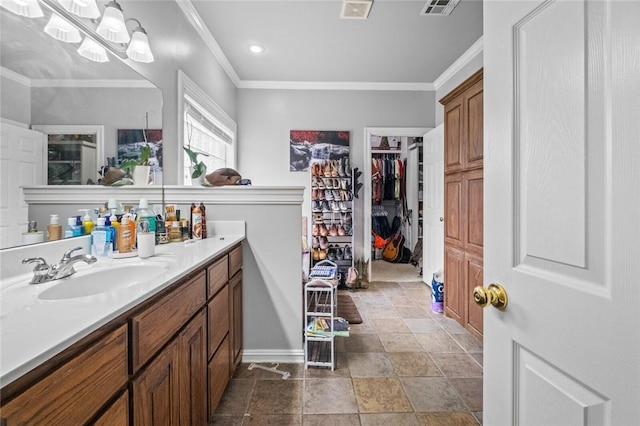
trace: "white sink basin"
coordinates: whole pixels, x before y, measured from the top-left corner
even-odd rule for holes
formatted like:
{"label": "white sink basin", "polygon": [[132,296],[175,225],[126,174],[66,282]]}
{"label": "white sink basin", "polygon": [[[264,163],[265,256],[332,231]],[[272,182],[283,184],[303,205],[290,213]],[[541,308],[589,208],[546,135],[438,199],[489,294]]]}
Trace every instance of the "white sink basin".
{"label": "white sink basin", "polygon": [[45,290],[37,296],[40,300],[48,300],[72,299],[96,295],[130,287],[154,281],[168,270],[168,264],[159,263],[140,263],[94,268],[86,268],[67,278],[59,280],[57,284]]}

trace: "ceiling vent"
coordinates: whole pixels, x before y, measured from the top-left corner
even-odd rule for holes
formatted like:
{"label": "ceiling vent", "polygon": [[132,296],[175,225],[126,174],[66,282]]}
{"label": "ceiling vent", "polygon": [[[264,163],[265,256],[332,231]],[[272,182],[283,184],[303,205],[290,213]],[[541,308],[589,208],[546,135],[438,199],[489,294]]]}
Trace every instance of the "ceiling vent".
{"label": "ceiling vent", "polygon": [[445,16],[450,14],[459,2],[461,0],[429,0],[419,15],[440,15]]}
{"label": "ceiling vent", "polygon": [[341,14],[341,19],[367,19],[372,6],[373,0],[344,0],[343,2]]}

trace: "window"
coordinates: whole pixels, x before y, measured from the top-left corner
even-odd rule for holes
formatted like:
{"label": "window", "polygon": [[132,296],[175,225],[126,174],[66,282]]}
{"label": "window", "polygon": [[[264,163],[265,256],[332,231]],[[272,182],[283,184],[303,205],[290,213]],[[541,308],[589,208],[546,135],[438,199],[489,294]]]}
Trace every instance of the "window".
{"label": "window", "polygon": [[[183,139],[183,146],[196,152],[205,154],[197,157],[198,162],[202,161],[206,166],[206,174],[223,167],[235,168],[235,141],[236,123],[191,80],[183,73],[179,71],[179,86],[182,90],[181,119]],[[180,180],[183,184],[188,186],[192,185],[191,170],[192,165],[188,155],[182,149],[183,165],[181,172],[182,176]]]}

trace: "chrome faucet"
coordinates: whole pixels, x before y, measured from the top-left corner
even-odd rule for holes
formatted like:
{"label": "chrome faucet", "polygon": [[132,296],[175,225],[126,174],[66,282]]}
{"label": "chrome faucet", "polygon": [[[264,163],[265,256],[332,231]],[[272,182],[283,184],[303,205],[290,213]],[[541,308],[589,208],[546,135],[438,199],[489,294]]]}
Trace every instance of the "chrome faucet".
{"label": "chrome faucet", "polygon": [[80,247],[76,247],[64,253],[59,265],[48,265],[46,261],[40,257],[23,259],[22,264],[37,262],[33,270],[34,275],[29,284],[38,284],[68,277],[72,275],[76,272],[73,266],[76,263],[82,261],[88,264],[96,263],[97,259],[95,256],[84,254],[79,254],[72,257],[72,255],[75,251],[83,249]]}

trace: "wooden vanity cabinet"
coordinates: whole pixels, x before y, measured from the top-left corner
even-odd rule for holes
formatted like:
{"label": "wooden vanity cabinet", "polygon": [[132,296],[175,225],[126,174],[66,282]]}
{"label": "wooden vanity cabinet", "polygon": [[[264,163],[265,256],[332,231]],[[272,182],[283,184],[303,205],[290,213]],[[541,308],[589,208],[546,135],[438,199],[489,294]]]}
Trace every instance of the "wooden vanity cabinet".
{"label": "wooden vanity cabinet", "polygon": [[[20,425],[85,424],[102,410],[107,404],[127,384],[127,328],[123,325],[108,333],[89,346],[84,348],[81,353],[61,365],[51,373],[43,377],[15,397],[4,403],[0,411],[3,426]],[[8,396],[3,394],[3,400]]]}
{"label": "wooden vanity cabinet", "polygon": [[204,425],[214,412],[232,374],[232,368],[242,357],[242,252],[239,244],[209,264],[119,317],[2,390],[3,398],[0,416],[2,426],[18,424],[42,425],[57,424],[136,425]]}

